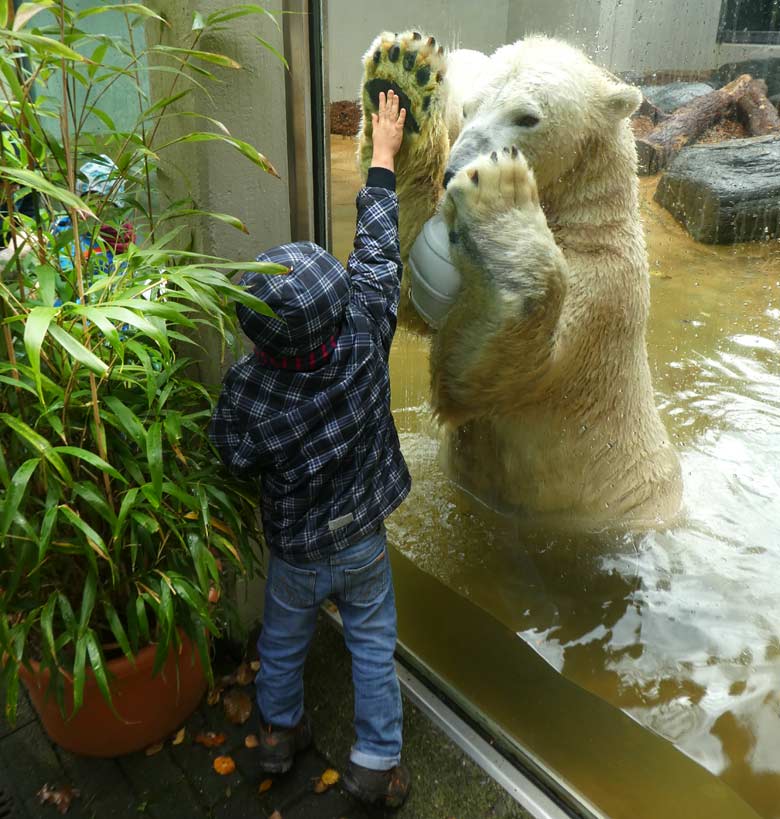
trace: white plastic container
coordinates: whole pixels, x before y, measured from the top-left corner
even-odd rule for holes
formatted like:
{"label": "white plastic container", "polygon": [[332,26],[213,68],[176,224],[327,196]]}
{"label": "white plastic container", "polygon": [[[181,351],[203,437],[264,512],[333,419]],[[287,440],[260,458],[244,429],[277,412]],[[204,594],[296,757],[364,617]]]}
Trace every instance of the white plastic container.
{"label": "white plastic container", "polygon": [[409,257],[409,265],[411,277],[411,300],[416,310],[426,322],[435,329],[440,325],[457,296],[461,286],[460,274],[450,260],[449,249],[449,233],[446,223],[439,213],[426,222],[412,247]]}

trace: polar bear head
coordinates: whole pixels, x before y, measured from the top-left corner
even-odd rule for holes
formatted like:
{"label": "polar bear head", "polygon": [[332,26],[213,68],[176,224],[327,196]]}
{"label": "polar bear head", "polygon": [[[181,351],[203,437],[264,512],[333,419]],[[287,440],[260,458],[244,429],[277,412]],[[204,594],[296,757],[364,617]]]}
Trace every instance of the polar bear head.
{"label": "polar bear head", "polygon": [[534,171],[540,190],[560,178],[578,163],[595,139],[624,139],[629,136],[624,120],[641,104],[641,91],[621,82],[589,60],[581,51],[561,41],[541,36],[535,36],[500,48],[490,58],[488,69],[477,87],[466,93],[461,131],[452,147],[445,175],[445,185],[455,173],[478,156],[515,145],[523,152]]}

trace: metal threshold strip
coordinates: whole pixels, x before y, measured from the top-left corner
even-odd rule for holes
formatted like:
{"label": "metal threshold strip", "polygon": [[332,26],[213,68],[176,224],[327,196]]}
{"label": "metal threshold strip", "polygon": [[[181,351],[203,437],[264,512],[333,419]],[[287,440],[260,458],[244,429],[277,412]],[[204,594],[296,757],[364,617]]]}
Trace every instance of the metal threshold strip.
{"label": "metal threshold strip", "polygon": [[[396,669],[402,689],[412,703],[435,725],[525,810],[535,819],[572,819],[573,814],[565,810],[515,765],[482,737],[470,724],[463,719],[409,668],[396,659]],[[322,610],[341,632],[343,628],[340,614],[329,607],[323,606]]]}
{"label": "metal threshold strip", "polygon": [[540,788],[492,746],[406,667],[396,662],[399,680],[403,689],[411,701],[469,757],[535,819],[571,819],[572,814],[565,811]]}

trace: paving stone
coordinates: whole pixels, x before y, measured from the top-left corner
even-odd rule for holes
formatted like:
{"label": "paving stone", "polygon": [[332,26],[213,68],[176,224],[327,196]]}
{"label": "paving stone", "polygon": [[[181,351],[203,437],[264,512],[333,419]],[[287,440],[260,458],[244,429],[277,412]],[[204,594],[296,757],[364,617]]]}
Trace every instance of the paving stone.
{"label": "paving stone", "polygon": [[137,797],[137,813],[157,819],[175,819],[180,816],[189,819],[199,819],[210,816],[209,806],[201,804],[181,770],[170,755],[167,747],[150,758],[142,753],[122,757],[118,761],[122,771],[130,782]]}
{"label": "paving stone", "polygon": [[49,739],[36,721],[15,731],[0,742],[0,784],[14,795],[17,810],[31,816],[39,816],[41,809],[36,794],[44,784],[57,785],[70,784]]}
{"label": "paving stone", "polygon": [[69,819],[120,819],[135,815],[138,803],[134,792],[116,760],[90,758],[77,756],[55,747],[56,753],[65,772],[67,783],[80,790],[80,797],[72,803],[72,807],[68,814]]}
{"label": "paving stone", "polygon": [[[36,714],[25,692],[21,688],[20,690],[17,707],[17,714],[13,726],[2,716],[0,716],[0,740],[14,731],[27,725],[36,719]],[[2,693],[0,693],[0,715],[4,714],[5,701]]]}

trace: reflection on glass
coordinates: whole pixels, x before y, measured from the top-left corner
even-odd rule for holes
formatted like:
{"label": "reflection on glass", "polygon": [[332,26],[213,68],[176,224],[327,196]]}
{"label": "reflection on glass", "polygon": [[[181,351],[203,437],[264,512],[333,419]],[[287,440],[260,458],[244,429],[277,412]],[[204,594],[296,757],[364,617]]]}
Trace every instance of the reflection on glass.
{"label": "reflection on glass", "polygon": [[[393,544],[417,565],[504,623],[559,673],[626,712],[725,781],[764,819],[780,818],[780,502],[780,259],[777,166],[762,165],[742,186],[767,195],[760,207],[743,197],[738,227],[758,240],[734,244],[698,242],[691,214],[674,216],[654,199],[660,179],[678,165],[639,178],[639,203],[648,248],[651,304],[646,340],[657,408],[682,465],[682,514],[663,528],[637,533],[561,533],[516,514],[491,509],[463,491],[441,465],[441,432],[431,414],[428,363],[431,339],[412,316],[401,323],[392,355],[394,413],[414,480],[412,495],[387,524]],[[598,64],[643,89],[647,102],[631,122],[636,137],[644,140],[669,118],[700,98],[747,75],[766,84],[749,86],[774,105],[780,94],[780,46],[773,46],[780,19],[779,2],[676,3],[671,0],[540,4],[508,2],[479,6],[470,3],[394,4],[391,14],[378,3],[362,3],[358,12],[343,0],[329,4],[334,252],[344,260],[349,251],[354,223],[354,196],[361,183],[355,156],[362,55],[379,31],[404,29],[411,20],[441,43],[491,52],[535,31],[559,37],[583,49]],[[690,141],[712,166],[729,150],[727,175],[741,188],[734,170],[757,139],[776,151],[779,136],[751,136],[756,122],[736,100],[723,107]],[[425,600],[405,600],[419,617],[432,617]],[[486,682],[502,669],[486,670]]]}

